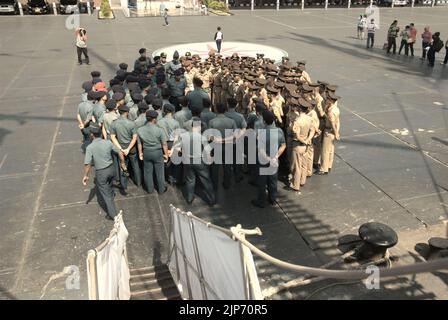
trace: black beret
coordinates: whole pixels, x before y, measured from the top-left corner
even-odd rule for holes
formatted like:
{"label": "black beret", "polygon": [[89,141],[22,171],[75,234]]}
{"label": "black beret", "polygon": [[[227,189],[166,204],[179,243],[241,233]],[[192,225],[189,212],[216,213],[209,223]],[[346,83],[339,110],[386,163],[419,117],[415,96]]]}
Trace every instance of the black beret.
{"label": "black beret", "polygon": [[114,101],[119,101],[123,99],[124,99],[125,96],[123,92],[118,92],[120,91],[116,92],[112,95],[112,99],[116,100]]}
{"label": "black beret", "polygon": [[123,87],[119,84],[114,85],[112,86],[112,90],[114,93],[119,92],[120,92],[124,93],[125,91]]}
{"label": "black beret", "polygon": [[89,134],[90,133],[95,134],[99,134],[101,131],[101,129],[98,125],[94,124],[93,124],[88,127]]}
{"label": "black beret", "polygon": [[138,82],[139,80],[140,79],[136,76],[130,74],[130,76],[129,74],[126,78],[126,81],[129,83],[134,82]]}
{"label": "black beret", "polygon": [[163,103],[163,100],[159,98],[155,98],[157,99],[153,99],[152,104],[154,106],[158,106],[162,107]]}
{"label": "black beret", "polygon": [[92,90],[93,84],[91,81],[87,81],[82,84],[82,89],[86,91],[87,92]]}
{"label": "black beret", "polygon": [[93,86],[94,85],[97,83],[101,82],[103,81],[99,78],[96,78],[92,79]]}
{"label": "black beret", "polygon": [[106,95],[107,93],[104,91],[89,91],[88,95],[93,99],[99,99]]}
{"label": "black beret", "polygon": [[109,83],[110,87],[112,87],[116,85],[120,85],[120,81],[118,79],[114,78],[110,80]]}
{"label": "black beret", "polygon": [[269,124],[273,123],[275,119],[275,116],[273,112],[267,109],[265,109],[262,114],[263,118],[264,121]]}
{"label": "black beret", "polygon": [[116,105],[116,100],[112,99],[109,99],[106,103],[106,109],[110,110],[115,109]]}
{"label": "black beret", "polygon": [[142,48],[140,49],[139,50],[139,54],[141,54],[145,52],[146,52],[146,48]]}
{"label": "black beret", "polygon": [[97,71],[92,71],[91,74],[92,78],[96,78],[101,76],[101,72]]}
{"label": "black beret", "polygon": [[144,98],[144,99],[147,104],[152,104],[152,101],[155,99],[155,95],[151,94],[147,94]]}
{"label": "black beret", "polygon": [[121,70],[125,70],[126,71],[128,67],[128,64],[125,63],[121,63],[120,62],[119,67]]}
{"label": "black beret", "polygon": [[144,101],[142,101],[138,103],[138,110],[148,110],[149,108],[148,104]]}
{"label": "black beret", "polygon": [[171,113],[175,111],[175,107],[171,104],[165,104],[163,107],[163,111],[166,113]]}
{"label": "black beret", "polygon": [[117,71],[116,74],[116,78],[120,80],[120,81],[124,81],[126,78],[127,74],[128,73],[124,70],[121,69]]}
{"label": "black beret", "polygon": [[143,97],[141,93],[132,93],[131,96],[132,100],[135,101],[139,101],[139,102],[143,100]]}
{"label": "black beret", "polygon": [[153,119],[157,118],[159,114],[158,113],[158,112],[154,110],[150,110],[146,112],[146,118],[149,119]]}
{"label": "black beret", "polygon": [[131,93],[140,93],[141,91],[141,89],[138,83],[134,82],[130,82],[132,83],[128,83],[128,88]]}
{"label": "black beret", "polygon": [[129,107],[126,105],[120,105],[118,108],[119,112],[129,112]]}

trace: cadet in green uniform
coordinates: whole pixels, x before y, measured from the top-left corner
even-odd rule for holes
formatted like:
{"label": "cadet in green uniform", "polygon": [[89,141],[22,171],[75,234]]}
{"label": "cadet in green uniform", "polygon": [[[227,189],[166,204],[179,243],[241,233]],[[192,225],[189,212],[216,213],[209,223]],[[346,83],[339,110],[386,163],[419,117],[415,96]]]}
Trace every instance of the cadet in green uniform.
{"label": "cadet in green uniform", "polygon": [[202,109],[203,107],[203,100],[205,99],[210,100],[210,98],[207,92],[202,88],[203,82],[201,79],[195,77],[194,79],[193,77],[193,82],[194,90],[187,93],[186,97],[189,103],[190,107],[194,106]]}
{"label": "cadet in green uniform", "polygon": [[174,119],[178,121],[179,125],[183,128],[185,122],[191,119],[192,117],[192,115],[190,110],[188,107],[188,102],[185,97],[180,97],[178,100],[179,103],[182,109],[175,113],[174,115]]}
{"label": "cadet in green uniform", "polygon": [[139,103],[138,108],[137,119],[135,120],[134,121],[135,124],[137,129],[146,124],[147,120],[146,119],[146,113],[149,109],[149,108],[148,104],[144,101],[143,101]]}
{"label": "cadet in green uniform", "polygon": [[[224,115],[229,118],[234,120],[238,130],[239,128],[238,136],[242,137],[245,133],[247,126],[246,122],[243,115],[235,111],[238,104],[237,100],[234,98],[227,98],[228,111]],[[242,170],[244,147],[243,141],[240,141],[236,139],[233,145],[233,165],[235,180],[238,183],[243,179]]]}
{"label": "cadet in green uniform", "polygon": [[132,106],[127,105],[130,107],[129,115],[129,119],[134,122],[137,118],[138,114],[138,106],[141,101],[143,101],[143,97],[141,93],[136,92],[132,92],[131,97],[133,103]]}
{"label": "cadet in green uniform", "polygon": [[[141,186],[141,176],[135,145],[137,141],[136,126],[134,122],[128,119],[129,108],[125,105],[121,105],[118,109],[120,117],[114,121],[112,123],[110,131],[111,135],[111,139],[115,146],[121,150],[126,157],[125,158],[126,167],[129,168],[129,164],[132,168],[132,173],[136,186]],[[128,180],[128,176],[126,172],[120,175],[120,183],[123,188],[127,190]]]}
{"label": "cadet in green uniform", "polygon": [[209,154],[211,149],[205,137],[201,133],[202,130],[201,125],[195,125],[188,131],[181,134],[180,138],[173,148],[176,154],[180,151],[182,154],[181,159],[184,167],[185,177],[184,196],[188,204],[192,203],[194,199],[194,194],[197,178],[200,180],[206,196],[207,197],[206,201],[212,207],[215,203],[215,195],[210,175],[209,167],[203,157],[203,149],[206,154]]}
{"label": "cadet in green uniform", "polygon": [[167,80],[167,84],[170,94],[170,102],[176,106],[177,108],[178,104],[178,101],[177,101],[179,97],[184,96],[186,87],[186,82],[184,78],[182,76],[182,69],[178,69],[174,71],[174,77],[172,77]]}
{"label": "cadet in green uniform", "polygon": [[81,148],[83,153],[85,153],[86,148],[90,141],[90,134],[88,130],[88,126],[89,126],[92,120],[93,112],[93,108],[94,106],[92,101],[94,98],[92,94],[90,94],[94,91],[90,91],[88,95],[87,100],[82,102],[78,106],[78,114],[77,112],[78,127],[80,128],[83,138]]}
{"label": "cadet in green uniform", "polygon": [[[176,130],[180,129],[179,122],[173,118],[173,114],[175,110],[174,106],[170,104],[165,104],[163,108],[164,117],[158,121],[157,120],[157,125],[163,130],[167,141],[168,150],[171,150],[176,137],[175,138]],[[171,163],[167,167],[167,171],[168,179],[169,183],[173,185],[176,184],[179,179],[179,173],[180,167]]]}
{"label": "cadet in green uniform", "polygon": [[165,185],[164,164],[164,159],[168,158],[167,140],[163,131],[160,127],[156,126],[158,114],[155,110],[149,110],[147,113],[147,118],[148,122],[137,130],[138,138],[138,145],[139,157],[144,163],[144,178],[148,193],[154,193],[154,182],[153,177],[155,172],[158,193],[164,193],[167,189]]}
{"label": "cadet in green uniform", "polygon": [[92,165],[95,167],[95,182],[97,189],[99,198],[99,202],[102,200],[106,206],[107,218],[111,220],[116,216],[117,212],[114,201],[115,192],[114,194],[112,183],[115,177],[113,165],[112,152],[120,153],[120,150],[109,141],[101,138],[101,130],[97,125],[93,125],[88,128],[93,142],[87,147],[84,162],[84,175],[82,181],[83,185],[86,186],[89,179],[89,175]]}
{"label": "cadet in green uniform", "polygon": [[211,120],[217,117],[215,113],[211,111],[211,104],[210,100],[206,99],[203,100],[203,105],[204,107],[201,112],[200,117],[202,122],[204,122],[207,126],[208,127],[210,120]]}
{"label": "cadet in green uniform", "polygon": [[[214,137],[213,145],[215,146],[214,151],[214,162],[211,167],[211,173],[214,189],[217,190],[219,183],[219,171],[222,166],[224,172],[223,179],[223,185],[225,189],[230,188],[231,174],[231,164],[225,162],[225,154],[231,152],[233,147],[233,139],[236,132],[237,126],[234,120],[224,116],[227,109],[223,103],[218,103],[216,107],[217,113],[217,117],[209,121],[209,128],[218,130],[220,134],[220,137]],[[219,148],[221,148],[221,153],[222,159],[217,159],[219,156]]]}
{"label": "cadet in green uniform", "polygon": [[258,135],[257,142],[258,149],[257,166],[258,171],[257,182],[257,199],[252,201],[253,205],[261,208],[265,208],[266,196],[266,188],[268,191],[269,202],[271,205],[275,204],[277,197],[278,168],[279,158],[286,149],[286,141],[282,130],[275,126],[275,117],[274,113],[266,109],[263,113],[264,129],[263,133]]}
{"label": "cadet in green uniform", "polygon": [[94,91],[96,92],[91,92],[90,94],[96,101],[96,102],[93,107],[93,116],[97,124],[100,124],[100,120],[101,120],[103,115],[106,110],[105,103],[107,100],[108,96],[106,92],[104,91]]}

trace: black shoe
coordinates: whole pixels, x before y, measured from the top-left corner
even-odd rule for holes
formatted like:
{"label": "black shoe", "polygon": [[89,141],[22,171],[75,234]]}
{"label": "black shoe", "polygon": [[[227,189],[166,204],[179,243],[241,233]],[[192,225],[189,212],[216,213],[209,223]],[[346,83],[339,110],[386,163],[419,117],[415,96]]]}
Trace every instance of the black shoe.
{"label": "black shoe", "polygon": [[113,221],[114,221],[114,218],[113,218],[108,215],[107,214],[105,218],[108,220]]}
{"label": "black shoe", "polygon": [[257,183],[254,181],[249,181],[249,184],[253,186],[257,186]]}
{"label": "black shoe", "polygon": [[269,199],[269,204],[272,206],[274,206],[278,203],[274,200]]}
{"label": "black shoe", "polygon": [[256,207],[261,208],[266,208],[260,204],[255,200],[251,200],[251,204]]}
{"label": "black shoe", "polygon": [[317,175],[328,175],[328,172],[319,171],[318,173],[317,171]]}
{"label": "black shoe", "polygon": [[167,192],[168,188],[166,186],[165,189],[161,192],[158,194],[163,194]]}
{"label": "black shoe", "polygon": [[86,62],[87,65],[90,65],[90,62]]}
{"label": "black shoe", "polygon": [[82,62],[78,62],[79,66],[80,65],[84,64]]}
{"label": "black shoe", "polygon": [[186,201],[188,205],[191,205],[195,199],[194,196],[189,202],[188,200]]}

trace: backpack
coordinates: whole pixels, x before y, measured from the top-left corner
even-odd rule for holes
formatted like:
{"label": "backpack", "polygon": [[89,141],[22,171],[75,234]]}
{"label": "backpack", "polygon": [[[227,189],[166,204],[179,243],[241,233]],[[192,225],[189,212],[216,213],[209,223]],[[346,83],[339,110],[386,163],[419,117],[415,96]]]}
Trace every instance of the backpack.
{"label": "backpack", "polygon": [[444,46],[444,44],[442,40],[440,39],[439,39],[435,42],[434,46],[434,50],[437,52],[439,52]]}

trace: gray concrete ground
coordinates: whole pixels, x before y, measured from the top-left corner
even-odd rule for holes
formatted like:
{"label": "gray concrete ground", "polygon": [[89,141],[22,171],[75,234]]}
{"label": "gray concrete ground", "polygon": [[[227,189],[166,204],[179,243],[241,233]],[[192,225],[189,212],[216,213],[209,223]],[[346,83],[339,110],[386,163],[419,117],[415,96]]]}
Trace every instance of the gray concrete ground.
{"label": "gray concrete ground", "polygon": [[[226,40],[252,42],[280,47],[288,52],[292,60],[305,59],[312,78],[337,83],[341,97],[342,141],[338,143],[335,165],[330,175],[312,177],[299,197],[280,189],[279,206],[262,210],[251,208],[249,201],[256,191],[244,181],[235,189],[221,193],[218,206],[210,210],[197,200],[191,208],[186,205],[177,189],[160,196],[146,194],[132,187],[128,196],[117,194],[117,206],[125,211],[125,221],[130,232],[129,257],[131,267],[142,267],[165,261],[167,252],[168,205],[172,203],[216,224],[228,226],[240,223],[247,228],[259,226],[264,232],[263,236],[250,238],[254,243],[276,257],[295,263],[317,266],[341,254],[335,249],[339,236],[356,233],[358,226],[367,221],[385,222],[397,230],[401,241],[392,253],[402,257],[398,263],[406,263],[420,259],[413,245],[445,232],[440,223],[447,218],[448,202],[448,128],[448,68],[438,64],[432,70],[416,57],[386,56],[382,48],[388,23],[397,18],[402,26],[413,21],[420,32],[427,23],[446,40],[448,32],[447,8],[440,7],[432,9],[382,9],[381,14],[381,30],[377,33],[375,49],[365,50],[365,43],[354,38],[360,9],[298,12],[294,10],[274,11],[238,11],[232,17],[175,17],[169,28],[163,27],[160,18],[125,19],[120,11],[114,21],[100,21],[94,16],[82,16],[81,24],[89,31],[91,66],[76,64],[73,31],[65,28],[65,16],[0,17],[0,58],[2,74],[0,78],[0,257],[0,299],[87,299],[85,258],[88,250],[100,243],[108,234],[112,224],[105,220],[89,186],[81,186],[82,160],[79,131],[74,120],[82,82],[89,79],[91,70],[100,70],[107,81],[121,61],[132,64],[140,47],[147,47],[149,51],[177,43],[210,41],[217,24],[223,27]],[[305,286],[281,296],[286,298],[447,299],[447,272],[413,276],[386,281],[380,291],[368,291],[359,283],[342,285],[333,281]],[[260,279],[264,289],[297,275],[280,270],[257,258]],[[50,277],[70,265],[79,266],[81,273],[81,290],[65,290],[65,278],[56,280],[43,289]],[[410,132],[407,136],[393,130],[405,128]],[[422,54],[418,42],[416,56]]]}

